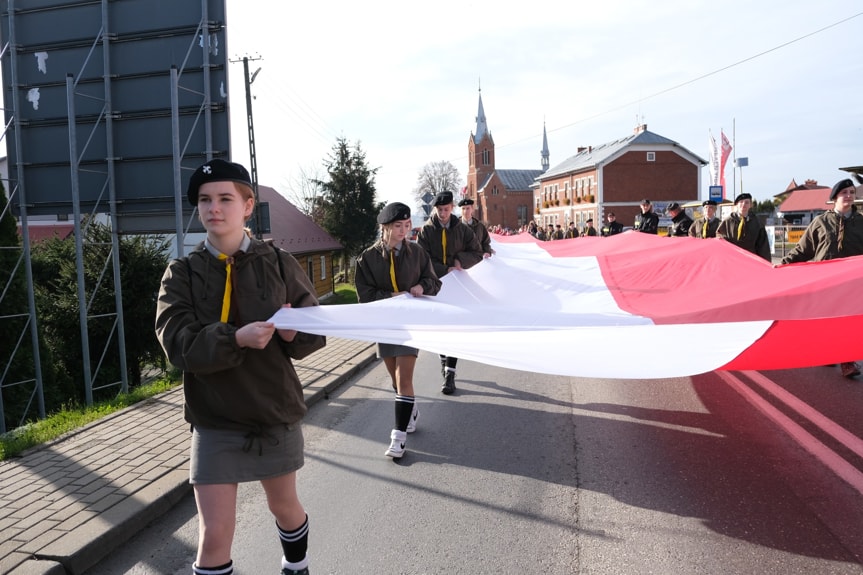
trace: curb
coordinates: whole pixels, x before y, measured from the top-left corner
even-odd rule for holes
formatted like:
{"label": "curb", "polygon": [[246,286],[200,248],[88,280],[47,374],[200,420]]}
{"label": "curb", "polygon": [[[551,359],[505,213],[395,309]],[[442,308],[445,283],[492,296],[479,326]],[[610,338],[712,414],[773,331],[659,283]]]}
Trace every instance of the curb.
{"label": "curb", "polygon": [[[164,474],[156,480],[86,523],[72,533],[65,535],[41,551],[38,556],[23,562],[5,575],[79,575],[96,564],[140,531],[142,527],[156,520],[167,512],[193,489],[188,482],[188,459],[182,467],[178,467]],[[359,354],[346,371],[328,381],[317,381],[304,388],[304,399],[309,407],[324,399],[328,399],[330,392],[339,387],[376,359],[375,349],[371,347],[369,351]]]}

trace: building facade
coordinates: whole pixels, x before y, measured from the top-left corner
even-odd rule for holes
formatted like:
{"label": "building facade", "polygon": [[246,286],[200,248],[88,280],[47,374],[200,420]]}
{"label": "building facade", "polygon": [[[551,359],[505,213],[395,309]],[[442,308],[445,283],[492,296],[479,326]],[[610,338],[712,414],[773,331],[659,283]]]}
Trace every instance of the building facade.
{"label": "building facade", "polygon": [[631,135],[597,146],[579,147],[576,154],[538,176],[534,190],[533,213],[538,225],[548,228],[560,225],[565,228],[573,221],[580,231],[588,219],[593,219],[599,228],[607,211],[613,211],[622,225],[631,226],[640,210],[641,199],[650,199],[657,214],[664,216],[665,207],[672,202],[685,203],[699,198],[701,168],[708,163],[674,141],[649,131],[645,124],[636,127]]}

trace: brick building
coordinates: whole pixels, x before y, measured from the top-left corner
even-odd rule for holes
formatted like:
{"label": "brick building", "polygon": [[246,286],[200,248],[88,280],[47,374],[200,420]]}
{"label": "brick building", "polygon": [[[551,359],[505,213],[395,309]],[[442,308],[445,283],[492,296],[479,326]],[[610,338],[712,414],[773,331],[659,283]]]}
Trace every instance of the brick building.
{"label": "brick building", "polygon": [[560,225],[565,228],[572,220],[581,231],[586,220],[592,218],[599,228],[607,211],[614,211],[618,221],[625,226],[632,225],[636,214],[640,212],[639,203],[644,198],[650,199],[654,206],[654,211],[663,217],[665,206],[674,201],[682,203],[699,199],[701,168],[708,163],[674,141],[649,131],[646,125],[638,125],[631,135],[601,145],[578,148],[576,154],[538,176],[534,189],[533,213],[538,224],[546,227]]}
{"label": "brick building", "polygon": [[534,193],[533,188],[536,179],[549,167],[549,154],[545,129],[543,127],[543,148],[541,152],[540,169],[497,169],[495,163],[495,145],[487,124],[480,92],[476,125],[476,131],[470,135],[468,146],[469,167],[467,172],[465,196],[476,201],[476,217],[489,226],[498,225],[515,229],[527,224],[533,216]]}

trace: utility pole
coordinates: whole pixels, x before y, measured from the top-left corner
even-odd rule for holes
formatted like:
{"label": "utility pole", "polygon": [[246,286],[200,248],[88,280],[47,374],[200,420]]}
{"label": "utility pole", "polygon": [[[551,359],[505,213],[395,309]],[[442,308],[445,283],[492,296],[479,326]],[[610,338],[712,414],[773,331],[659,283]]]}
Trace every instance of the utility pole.
{"label": "utility pole", "polygon": [[[246,97],[247,119],[250,159],[250,172],[255,201],[255,234],[258,239],[262,239],[263,233],[263,222],[259,199],[256,155],[252,108],[251,85],[262,68],[258,67],[254,73],[249,74],[249,61],[254,61],[261,60],[261,57],[250,58],[246,56],[242,58],[244,68],[245,90]],[[230,60],[232,64],[240,60]]]}

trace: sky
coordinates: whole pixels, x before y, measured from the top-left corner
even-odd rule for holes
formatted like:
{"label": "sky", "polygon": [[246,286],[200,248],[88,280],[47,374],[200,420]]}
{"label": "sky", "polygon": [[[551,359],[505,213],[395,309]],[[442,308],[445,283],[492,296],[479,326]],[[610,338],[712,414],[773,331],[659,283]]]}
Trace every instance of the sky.
{"label": "sky", "polygon": [[[730,159],[725,170],[727,197],[745,191],[762,201],[784,191],[793,179],[799,184],[810,178],[828,187],[849,174],[839,168],[863,165],[863,5],[857,0],[802,1],[798,0],[688,0],[584,2],[550,0],[537,3],[440,0],[434,3],[359,2],[343,0],[297,3],[280,0],[227,0],[227,52],[229,63],[232,160],[250,165],[242,57],[248,57],[250,72],[259,71],[251,85],[258,181],[293,199],[302,174],[325,175],[323,166],[338,138],[360,145],[375,175],[378,201],[401,201],[416,209],[412,191],[425,164],[449,160],[466,179],[469,136],[475,129],[480,90],[499,169],[540,169],[543,124],[547,131],[551,167],[576,154],[578,146],[600,145],[630,135],[637,124],[673,140],[707,162],[709,136],[724,132],[734,147],[733,157],[748,157],[749,166],[735,170]],[[708,198],[709,168],[703,167],[701,197]]]}

